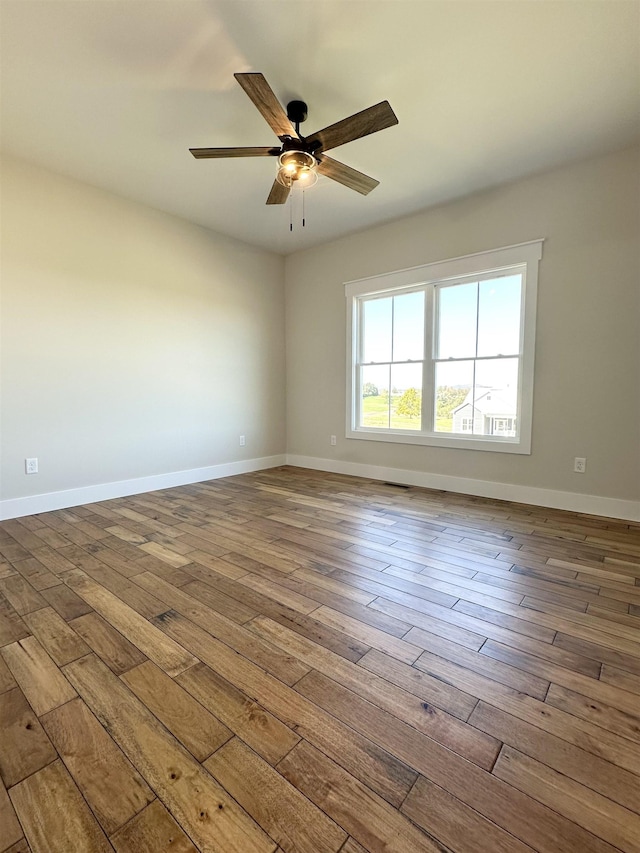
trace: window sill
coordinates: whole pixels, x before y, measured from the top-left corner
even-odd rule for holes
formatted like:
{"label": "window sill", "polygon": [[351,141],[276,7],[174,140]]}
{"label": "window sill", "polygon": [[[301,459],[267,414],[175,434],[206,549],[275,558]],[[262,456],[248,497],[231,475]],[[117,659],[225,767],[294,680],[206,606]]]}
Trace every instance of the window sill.
{"label": "window sill", "polygon": [[489,438],[484,436],[475,438],[467,436],[444,436],[440,434],[409,431],[394,431],[361,428],[357,429],[347,429],[345,438],[350,439],[397,443],[439,447],[452,449],[484,451],[526,455],[531,454],[530,441],[526,441],[524,437],[516,438]]}

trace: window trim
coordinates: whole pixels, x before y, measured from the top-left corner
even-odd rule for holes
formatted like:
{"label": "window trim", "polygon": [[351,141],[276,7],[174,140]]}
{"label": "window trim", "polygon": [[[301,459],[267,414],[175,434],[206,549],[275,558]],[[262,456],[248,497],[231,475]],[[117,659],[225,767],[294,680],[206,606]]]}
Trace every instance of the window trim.
{"label": "window trim", "polygon": [[[538,268],[542,254],[543,238],[522,243],[347,282],[344,284],[347,310],[346,438],[520,454],[530,454],[533,407],[533,390]],[[372,427],[358,427],[356,420],[357,413],[355,368],[357,357],[359,312],[362,306],[361,297],[391,295],[410,292],[426,285],[445,284],[464,277],[484,276],[510,270],[518,266],[522,267],[522,300],[521,323],[522,343],[519,370],[519,384],[521,391],[517,416],[520,426],[520,438],[455,435],[407,430],[390,430]],[[429,361],[433,358],[433,328],[425,333]],[[423,401],[433,397],[433,388],[424,388]],[[433,301],[435,288],[426,289],[425,296]],[[433,316],[432,301],[427,316]]]}

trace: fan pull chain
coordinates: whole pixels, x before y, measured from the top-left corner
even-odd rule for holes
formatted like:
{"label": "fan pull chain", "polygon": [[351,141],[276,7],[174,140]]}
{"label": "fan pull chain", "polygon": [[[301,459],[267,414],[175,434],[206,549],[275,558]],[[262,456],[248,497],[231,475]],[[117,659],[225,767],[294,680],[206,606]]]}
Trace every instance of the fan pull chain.
{"label": "fan pull chain", "polygon": [[[292,191],[290,192],[288,201],[289,207],[289,220],[290,218],[289,228],[290,232],[293,232],[293,218],[294,196],[295,194],[292,187]],[[302,215],[301,219],[303,229],[306,225],[305,202],[305,190],[301,186],[300,190],[301,198],[301,209]]]}

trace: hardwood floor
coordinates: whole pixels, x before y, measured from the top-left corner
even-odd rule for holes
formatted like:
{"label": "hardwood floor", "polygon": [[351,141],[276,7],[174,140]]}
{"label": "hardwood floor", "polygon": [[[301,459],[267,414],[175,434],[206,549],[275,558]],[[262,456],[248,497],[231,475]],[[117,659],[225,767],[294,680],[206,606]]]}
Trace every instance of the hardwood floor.
{"label": "hardwood floor", "polygon": [[607,853],[640,851],[640,525],[292,468],[278,469],[0,522],[0,852],[5,853],[194,853]]}

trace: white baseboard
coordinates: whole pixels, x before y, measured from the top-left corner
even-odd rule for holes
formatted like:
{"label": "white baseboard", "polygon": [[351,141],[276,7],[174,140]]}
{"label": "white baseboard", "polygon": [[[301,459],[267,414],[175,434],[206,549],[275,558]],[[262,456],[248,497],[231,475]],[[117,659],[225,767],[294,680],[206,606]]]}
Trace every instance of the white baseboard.
{"label": "white baseboard", "polygon": [[199,468],[120,481],[0,501],[0,520],[4,520],[106,500],[200,482],[276,467],[286,463],[286,458],[284,454]]}
{"label": "white baseboard", "polygon": [[397,483],[534,505],[632,521],[640,521],[640,502],[503,483],[422,472],[321,458],[287,454],[286,465]]}
{"label": "white baseboard", "polygon": [[633,521],[640,521],[640,501],[632,501],[466,478],[306,456],[285,454],[272,456],[90,486],[0,501],[0,521],[100,501],[262,470],[287,464],[292,466],[460,493]]}

